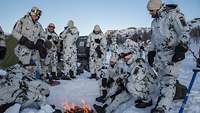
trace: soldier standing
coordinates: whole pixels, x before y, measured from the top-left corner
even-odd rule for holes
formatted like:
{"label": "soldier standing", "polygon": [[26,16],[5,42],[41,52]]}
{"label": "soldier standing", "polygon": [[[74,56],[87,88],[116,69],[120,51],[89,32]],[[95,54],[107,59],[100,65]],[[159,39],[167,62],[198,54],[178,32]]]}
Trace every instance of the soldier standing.
{"label": "soldier standing", "polygon": [[171,104],[173,100],[173,98],[175,94],[175,85],[178,75],[178,70],[180,65],[180,61],[182,61],[185,57],[185,53],[187,52],[188,48],[187,44],[188,42],[188,36],[189,38],[187,31],[189,31],[183,14],[182,14],[177,6],[178,5],[170,4],[165,4],[167,5],[161,3],[161,0],[149,0],[147,7],[152,18],[154,18],[151,25],[152,30],[151,39],[151,45],[150,50],[148,53],[148,61],[150,65],[151,66],[155,68],[158,72],[160,87],[160,94],[156,104],[155,108],[151,110],[151,113],[165,113],[168,111]]}
{"label": "soldier standing", "polygon": [[91,77],[89,78],[94,78],[98,79],[101,75],[101,71],[103,63],[103,59],[105,58],[106,46],[106,39],[99,25],[95,25],[94,28],[93,32],[89,35],[89,37],[87,41],[87,47],[91,48],[90,49],[90,61],[89,65],[90,67]]}
{"label": "soldier standing", "polygon": [[68,80],[72,78],[76,78],[77,68],[77,51],[76,42],[79,36],[79,32],[77,28],[74,26],[74,22],[71,20],[69,20],[67,27],[65,27],[64,31],[60,33],[60,36],[63,41],[63,45],[64,59],[64,72],[63,72],[64,74],[63,79],[67,79]]}

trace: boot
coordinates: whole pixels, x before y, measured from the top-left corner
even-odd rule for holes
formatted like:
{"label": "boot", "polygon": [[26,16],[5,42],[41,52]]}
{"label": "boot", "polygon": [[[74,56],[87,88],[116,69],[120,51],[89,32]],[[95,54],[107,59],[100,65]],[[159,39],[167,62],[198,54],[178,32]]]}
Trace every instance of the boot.
{"label": "boot", "polygon": [[69,70],[70,79],[71,77],[73,79],[77,77],[75,75],[74,77],[74,72],[71,70]]}
{"label": "boot", "polygon": [[102,90],[102,94],[104,95],[101,96],[96,98],[97,103],[98,102],[105,103],[106,100],[107,90]]}
{"label": "boot", "polygon": [[152,105],[152,100],[148,101],[140,99],[139,99],[135,101],[135,107],[138,108],[144,108],[148,107]]}
{"label": "boot", "polygon": [[96,74],[95,72],[95,74],[90,74],[92,75],[88,78],[93,79],[99,80],[98,79],[98,78]]}
{"label": "boot", "polygon": [[99,113],[106,113],[105,110],[105,108],[101,106],[94,104],[93,106],[96,112]]}
{"label": "boot", "polygon": [[151,110],[151,113],[165,113],[164,109],[160,107],[159,108],[155,108]]}
{"label": "boot", "polygon": [[62,75],[61,79],[64,80],[71,80],[71,79],[67,74],[66,76],[63,72]]}
{"label": "boot", "polygon": [[175,95],[173,99],[174,100],[184,99],[185,95],[186,97],[187,91],[187,87],[179,83],[179,81],[177,80],[175,85],[176,89]]}
{"label": "boot", "polygon": [[51,72],[51,75],[54,80],[59,80],[59,78],[56,74],[56,72]]}

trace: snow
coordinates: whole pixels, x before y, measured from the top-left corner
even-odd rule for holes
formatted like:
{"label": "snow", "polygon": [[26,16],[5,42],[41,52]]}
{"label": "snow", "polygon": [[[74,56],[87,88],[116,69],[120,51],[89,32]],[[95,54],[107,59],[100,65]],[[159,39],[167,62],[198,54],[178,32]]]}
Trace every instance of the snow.
{"label": "snow", "polygon": [[60,85],[53,87],[50,88],[51,91],[47,101],[48,101],[49,104],[53,104],[57,106],[62,108],[65,103],[68,103],[77,105],[81,106],[83,105],[82,101],[85,101],[88,105],[92,106],[95,101],[95,97],[99,96],[99,85],[97,81],[93,79],[93,80],[81,78],[78,79],[69,81],[61,81],[61,84],[63,85]]}
{"label": "snow", "polygon": [[17,104],[15,104],[6,110],[4,113],[19,113],[21,105],[16,103]]}
{"label": "snow", "polygon": [[[83,100],[91,107],[95,102],[95,98],[99,96],[100,92],[99,87],[100,81],[97,81],[93,79],[87,79],[90,75],[90,73],[86,71],[84,73],[80,75],[77,79],[71,80],[60,80],[61,84],[59,85],[50,87],[50,95],[47,99],[47,102],[50,106],[51,104],[56,105],[57,108],[63,108],[64,103],[69,103],[82,106],[83,104]],[[199,88],[200,80],[200,72],[197,76],[187,103],[185,107],[185,109],[184,113],[200,113],[200,107],[199,109],[200,103],[200,86]],[[180,83],[185,85],[188,86],[192,77],[193,73],[192,69],[194,69],[196,65],[195,60],[191,53],[192,52],[187,52],[186,58],[182,62],[181,66],[179,79]],[[130,99],[130,100],[122,104],[115,112],[116,113],[149,113],[150,111],[154,106],[156,102],[157,97],[155,95],[153,99],[154,104],[153,106],[143,109],[139,109],[134,107],[134,99]],[[172,108],[169,113],[178,113],[180,107],[182,103],[182,100],[177,100],[179,101],[174,101],[172,105]],[[17,112],[19,105],[15,105],[11,107],[6,111],[11,111],[5,113],[19,113]],[[191,43],[190,48],[197,54],[200,44]],[[29,108],[24,110],[23,109],[22,113],[39,113],[39,110],[31,109],[33,108]],[[43,112],[46,113],[52,113],[50,112]],[[17,111],[15,112],[10,112],[12,111]]]}

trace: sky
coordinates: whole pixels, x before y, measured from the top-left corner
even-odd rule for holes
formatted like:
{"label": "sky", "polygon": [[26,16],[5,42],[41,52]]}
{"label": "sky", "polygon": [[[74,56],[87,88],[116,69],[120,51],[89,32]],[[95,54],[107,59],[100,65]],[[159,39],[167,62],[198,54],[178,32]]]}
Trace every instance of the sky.
{"label": "sky", "polygon": [[[26,13],[30,11],[33,6],[39,7],[42,11],[42,15],[39,21],[42,24],[43,28],[46,28],[48,24],[52,22],[56,25],[56,29],[55,29],[58,34],[63,31],[64,28],[67,24],[68,20],[73,20],[79,31],[81,35],[87,35],[93,31],[94,25],[99,24],[103,32],[107,30],[116,29],[124,29],[130,27],[150,27],[152,19],[147,10],[146,7],[148,0],[1,0],[0,7],[0,24],[5,33],[11,33],[14,25],[16,21],[23,17]],[[163,2],[167,2],[173,1],[170,3],[177,3],[184,14],[187,20],[190,20],[194,18],[200,18],[200,0],[166,0]]]}

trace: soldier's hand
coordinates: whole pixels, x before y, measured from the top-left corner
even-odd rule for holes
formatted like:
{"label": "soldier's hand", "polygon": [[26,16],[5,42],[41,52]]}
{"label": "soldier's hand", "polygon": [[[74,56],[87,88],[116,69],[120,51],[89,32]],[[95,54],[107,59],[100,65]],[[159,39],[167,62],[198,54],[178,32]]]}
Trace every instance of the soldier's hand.
{"label": "soldier's hand", "polygon": [[29,40],[29,39],[24,36],[23,35],[19,41],[19,44],[22,45],[23,45],[30,49],[35,49],[35,47],[34,42]]}
{"label": "soldier's hand", "polygon": [[101,40],[99,39],[95,39],[95,42],[99,44],[100,44]]}
{"label": "soldier's hand", "polygon": [[196,62],[197,63],[197,67],[200,68],[200,58],[198,58]]}
{"label": "soldier's hand", "polygon": [[179,43],[181,44],[178,44],[175,48],[175,52],[172,58],[172,62],[176,62],[175,63],[180,61],[184,59],[185,58],[185,54],[188,50],[188,48],[187,44]]}
{"label": "soldier's hand", "polygon": [[56,46],[58,43],[58,41],[54,40],[53,42]]}
{"label": "soldier's hand", "polygon": [[44,42],[44,44],[45,48],[50,49],[52,48],[52,44],[51,41],[47,40]]}
{"label": "soldier's hand", "polygon": [[147,56],[148,58],[148,62],[151,67],[153,67],[154,58],[156,54],[156,51],[150,51],[150,53],[149,51]]}
{"label": "soldier's hand", "polygon": [[49,34],[47,37],[48,40],[51,40],[52,38],[51,34],[50,36]]}
{"label": "soldier's hand", "polygon": [[97,54],[98,58],[101,58],[103,53],[100,48],[100,46],[97,46],[95,49],[95,50]]}

